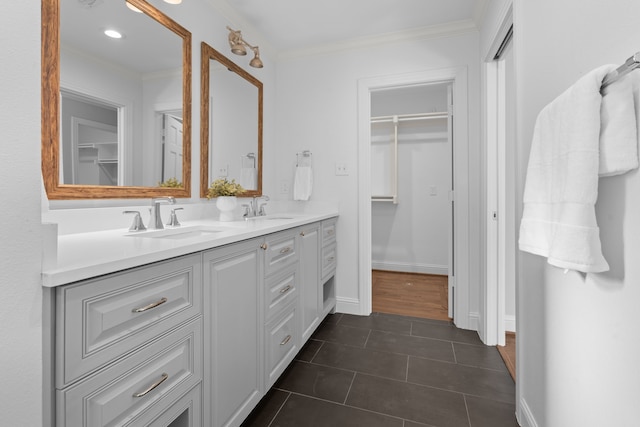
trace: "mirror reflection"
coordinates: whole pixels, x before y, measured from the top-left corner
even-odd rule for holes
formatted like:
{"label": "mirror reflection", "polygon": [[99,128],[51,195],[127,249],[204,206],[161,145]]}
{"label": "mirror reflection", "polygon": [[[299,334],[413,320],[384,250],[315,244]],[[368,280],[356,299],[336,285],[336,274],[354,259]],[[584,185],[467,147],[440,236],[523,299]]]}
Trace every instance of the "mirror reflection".
{"label": "mirror reflection", "polygon": [[[190,53],[191,37],[190,33],[144,0],[115,1],[109,0],[43,0],[43,175],[49,198],[144,197],[158,195],[188,196],[190,184]],[[59,18],[59,48],[55,39],[55,26]],[[56,71],[60,77],[56,83]]]}
{"label": "mirror reflection", "polygon": [[202,159],[209,159],[201,165],[201,196],[205,198],[207,189],[212,182],[219,178],[233,179],[248,191],[243,196],[262,195],[262,83],[204,42],[202,48],[202,111],[201,116],[202,136]]}

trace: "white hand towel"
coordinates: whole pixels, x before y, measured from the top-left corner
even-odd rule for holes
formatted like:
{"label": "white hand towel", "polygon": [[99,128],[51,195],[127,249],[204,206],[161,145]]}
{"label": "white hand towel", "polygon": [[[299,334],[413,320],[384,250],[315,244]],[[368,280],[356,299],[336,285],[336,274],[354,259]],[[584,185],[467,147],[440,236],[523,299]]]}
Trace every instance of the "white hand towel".
{"label": "white hand towel", "polygon": [[[524,210],[520,230],[519,246],[521,250],[547,257],[549,264],[562,268],[588,272],[601,272],[610,269],[602,253],[595,212],[600,164],[601,96],[599,92],[604,75],[615,69],[616,65],[607,65],[594,70],[586,75],[542,110],[537,118],[531,148],[524,195]],[[608,158],[601,171],[606,174],[620,173],[633,165],[621,164],[617,154],[619,150],[616,134],[626,135],[623,146],[629,148],[629,129],[623,130],[605,124],[603,141]],[[608,100],[603,118],[605,122],[628,126],[630,119],[617,116],[620,113],[615,96]]]}
{"label": "white hand towel", "polygon": [[248,190],[257,190],[257,174],[255,168],[241,168],[240,175],[240,185],[244,188]]}
{"label": "white hand towel", "polygon": [[640,73],[632,72],[620,80],[608,86],[602,99],[601,114],[599,176],[612,176],[622,174],[638,167],[638,125],[640,121],[637,116],[640,111],[638,104],[640,81]]}
{"label": "white hand towel", "polygon": [[297,166],[295,172],[294,183],[293,196],[294,200],[302,200],[304,201],[309,200],[312,191],[313,181],[312,168],[308,166]]}

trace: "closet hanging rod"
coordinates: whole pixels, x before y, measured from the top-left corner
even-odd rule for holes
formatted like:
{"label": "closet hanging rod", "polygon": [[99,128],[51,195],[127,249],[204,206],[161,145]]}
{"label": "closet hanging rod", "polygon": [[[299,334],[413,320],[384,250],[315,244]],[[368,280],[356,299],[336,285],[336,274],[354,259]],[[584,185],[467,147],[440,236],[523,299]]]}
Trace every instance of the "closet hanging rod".
{"label": "closet hanging rod", "polygon": [[446,118],[448,117],[448,112],[432,112],[434,113],[411,114],[392,116],[379,116],[371,118],[371,123],[393,122],[395,116],[400,121],[423,120]]}
{"label": "closet hanging rod", "polygon": [[638,52],[626,60],[627,61],[615,70],[607,74],[604,79],[600,90],[603,94],[603,89],[615,82],[625,75],[639,67],[640,67],[640,52]]}

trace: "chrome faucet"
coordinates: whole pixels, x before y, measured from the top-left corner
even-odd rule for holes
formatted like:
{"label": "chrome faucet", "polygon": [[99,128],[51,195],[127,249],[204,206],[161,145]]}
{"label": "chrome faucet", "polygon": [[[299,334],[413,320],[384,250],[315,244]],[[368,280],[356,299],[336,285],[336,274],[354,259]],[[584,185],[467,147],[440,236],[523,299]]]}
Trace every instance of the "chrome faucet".
{"label": "chrome faucet", "polygon": [[164,227],[161,216],[160,205],[161,203],[175,204],[176,202],[174,197],[168,196],[170,197],[160,197],[152,199],[152,205],[150,211],[150,219],[148,229],[164,229]]}
{"label": "chrome faucet", "polygon": [[[266,206],[266,202],[270,200],[268,196],[254,196],[252,200],[251,200],[249,204],[243,204],[244,212],[243,216],[245,220],[251,218],[259,216],[265,216],[266,212],[264,207]],[[264,200],[264,203],[259,203],[260,200]]]}

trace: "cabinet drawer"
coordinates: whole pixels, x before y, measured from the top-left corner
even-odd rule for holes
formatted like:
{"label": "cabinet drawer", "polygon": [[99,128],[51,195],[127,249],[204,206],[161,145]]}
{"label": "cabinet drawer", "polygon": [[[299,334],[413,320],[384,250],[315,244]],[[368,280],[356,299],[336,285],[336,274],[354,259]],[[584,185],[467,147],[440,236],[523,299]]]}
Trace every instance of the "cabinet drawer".
{"label": "cabinet drawer", "polygon": [[298,295],[298,285],[299,275],[297,266],[294,265],[280,274],[275,275],[266,280],[265,315],[265,319],[269,319],[288,304],[296,299]]}
{"label": "cabinet drawer", "polygon": [[322,249],[322,279],[323,283],[326,278],[334,273],[336,269],[337,259],[336,243],[334,243]]}
{"label": "cabinet drawer", "polygon": [[289,230],[282,232],[268,236],[265,242],[266,246],[265,253],[265,274],[267,276],[296,263],[299,257],[297,234],[297,230]]}
{"label": "cabinet drawer", "polygon": [[335,242],[336,238],[336,225],[337,219],[330,219],[322,222],[322,245],[323,247]]}
{"label": "cabinet drawer", "polygon": [[63,287],[57,289],[56,302],[56,387],[60,388],[144,344],[202,311],[201,255],[193,255]]}
{"label": "cabinet drawer", "polygon": [[102,370],[67,388],[56,392],[57,418],[57,426],[103,426],[126,425],[160,401],[172,402],[202,381],[202,357],[201,318],[199,317],[159,340],[155,341],[106,369]]}
{"label": "cabinet drawer", "polygon": [[265,341],[266,345],[266,389],[269,389],[286,368],[298,352],[298,320],[296,307],[293,303],[283,314],[267,325]]}

